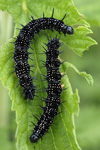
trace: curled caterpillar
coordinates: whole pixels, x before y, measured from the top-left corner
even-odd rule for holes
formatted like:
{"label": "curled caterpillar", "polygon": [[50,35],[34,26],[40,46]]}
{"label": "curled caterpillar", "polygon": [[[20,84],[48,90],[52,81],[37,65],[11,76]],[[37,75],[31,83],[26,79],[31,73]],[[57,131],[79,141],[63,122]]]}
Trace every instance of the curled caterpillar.
{"label": "curled caterpillar", "polygon": [[63,21],[66,15],[64,16],[62,20],[60,20],[53,18],[54,10],[53,8],[52,16],[49,18],[44,17],[44,15],[43,14],[43,18],[41,18],[34,20],[34,19],[31,21],[21,29],[19,34],[15,42],[15,49],[14,56],[15,66],[15,70],[16,74],[19,79],[19,83],[22,88],[23,88],[23,92],[25,95],[25,99],[33,100],[35,93],[35,86],[33,84],[32,79],[33,79],[30,74],[30,64],[29,66],[28,61],[29,55],[28,50],[30,46],[30,42],[33,38],[34,39],[35,34],[39,33],[43,28],[43,30],[47,29],[52,30],[54,29],[60,33],[61,32],[63,32],[65,36],[66,33],[70,35],[71,34],[74,32],[72,27],[70,26],[65,25]]}
{"label": "curled caterpillar", "polygon": [[49,40],[48,44],[46,44],[47,46],[47,50],[45,50],[46,57],[46,61],[45,65],[47,70],[47,74],[46,79],[48,82],[48,87],[46,91],[47,91],[47,98],[45,100],[46,105],[47,106],[43,107],[43,113],[38,121],[36,126],[35,127],[31,136],[30,137],[30,141],[33,143],[38,141],[48,130],[50,126],[53,122],[54,117],[58,114],[58,107],[61,103],[60,97],[62,90],[60,83],[62,75],[61,74],[59,71],[59,68],[61,63],[59,59],[58,60],[58,55],[61,53],[58,50],[59,46],[60,48],[59,38],[58,40],[56,36],[54,39]]}

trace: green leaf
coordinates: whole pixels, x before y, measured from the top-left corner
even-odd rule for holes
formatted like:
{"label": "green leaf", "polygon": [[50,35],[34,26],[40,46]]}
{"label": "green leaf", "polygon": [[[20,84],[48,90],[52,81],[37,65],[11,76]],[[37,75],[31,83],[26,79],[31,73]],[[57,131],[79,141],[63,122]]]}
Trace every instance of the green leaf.
{"label": "green leaf", "polygon": [[68,36],[68,38],[63,38],[63,41],[73,49],[78,55],[82,56],[82,54],[84,50],[88,50],[88,48],[92,45],[97,44],[93,39],[88,36],[85,35],[89,34],[93,32],[89,29],[83,26],[79,26],[79,27],[75,29],[74,35],[72,37]]}
{"label": "green leaf", "polygon": [[[20,28],[20,23],[24,25],[29,22],[29,18],[33,15],[35,19],[38,18],[42,17],[42,13],[44,12],[46,17],[51,17],[53,7],[55,10],[54,17],[60,19],[62,19],[65,14],[67,13],[67,15],[65,19],[64,20],[65,24],[70,25],[73,27],[75,27],[74,30],[74,34],[70,36],[66,35],[66,39],[64,35],[61,36],[61,40],[63,41],[73,49],[78,55],[82,55],[82,53],[85,49],[86,50],[92,45],[96,44],[96,42],[86,35],[92,33],[92,31],[86,27],[89,27],[89,24],[84,20],[82,15],[80,15],[73,4],[71,0],[66,1],[61,1],[51,0],[50,2],[41,0],[40,2],[36,1],[33,2],[32,0],[28,1],[22,1],[22,3],[17,0],[14,0],[12,3],[12,0],[10,0],[6,2],[3,0],[1,0],[0,7],[2,10],[6,10],[13,16],[14,20],[17,24],[16,25],[17,28]],[[17,29],[17,33],[18,35],[18,31]],[[16,33],[15,31],[15,35],[16,37]],[[55,34],[57,34],[56,31]],[[45,7],[48,6],[47,8]],[[55,7],[56,5],[56,9]]]}
{"label": "green leaf", "polygon": [[77,0],[74,0],[74,2],[79,11],[83,14],[84,14],[85,17],[88,22],[92,25],[100,26],[100,1],[98,0],[94,0],[96,1],[92,0],[91,1],[85,0],[79,0],[81,1]]}
{"label": "green leaf", "polygon": [[73,68],[77,73],[86,79],[88,83],[92,86],[93,84],[93,79],[91,75],[86,73],[87,72],[79,72],[79,70],[72,64],[68,62],[65,62],[63,66],[66,70],[66,74],[67,72],[68,67],[69,68]]}
{"label": "green leaf", "polygon": [[[0,78],[5,86],[9,89],[10,96],[12,100],[12,110],[16,110],[16,114],[17,130],[16,134],[17,140],[17,149],[20,150],[46,150],[44,149],[53,150],[60,150],[64,149],[71,150],[80,150],[77,142],[75,133],[74,116],[75,113],[78,113],[79,108],[78,104],[79,102],[79,98],[77,88],[74,94],[73,92],[67,75],[62,78],[61,84],[64,84],[64,88],[68,88],[62,93],[61,97],[62,103],[65,99],[65,101],[59,108],[60,114],[54,120],[58,125],[51,125],[49,132],[44,136],[42,140],[40,140],[35,144],[30,143],[29,138],[31,134],[33,129],[32,121],[36,124],[37,122],[32,115],[42,113],[42,110],[39,109],[39,105],[46,105],[38,99],[40,98],[35,97],[34,100],[29,103],[24,100],[23,96],[21,96],[22,89],[20,86],[16,88],[19,82],[15,74],[10,74],[13,70],[14,62],[13,58],[10,62],[11,57],[13,56],[10,52],[14,52],[14,45],[10,43],[15,40],[10,39],[2,48],[0,55]],[[54,0],[48,1],[36,1],[28,0],[24,1],[10,0],[9,1],[1,0],[0,3],[0,9],[8,11],[12,15],[14,20],[16,23],[15,27],[20,28],[20,23],[24,25],[28,23],[31,15],[33,15],[35,19],[41,17],[42,17],[43,10],[46,17],[50,17],[52,13],[52,9],[55,8],[54,18],[62,19],[67,11],[67,16],[64,20],[65,24],[73,26],[74,30],[75,31],[73,35],[65,35],[61,34],[60,39],[73,49],[77,54],[82,55],[82,52],[87,49],[92,45],[97,43],[86,35],[92,32],[88,29],[89,25],[82,17],[78,12],[73,4],[71,0],[65,1],[58,1]],[[47,42],[47,38],[43,32],[41,32],[40,35],[41,38],[35,36],[36,42],[30,46],[34,48],[32,57],[33,61],[29,60],[29,64],[32,65],[34,64],[35,66],[32,70],[31,76],[35,76],[39,79],[34,81],[34,85],[37,85],[37,88],[40,89],[47,87],[47,82],[42,82],[43,78],[41,74],[46,75],[46,68],[42,68],[42,63],[40,60],[45,60],[45,55],[41,55],[43,48],[42,49],[43,42]],[[74,66],[70,64],[71,67],[75,69],[78,74],[84,76],[88,81],[88,82],[92,83],[92,78],[85,73],[80,73]],[[60,70],[64,75],[66,72],[66,66],[68,67],[68,62],[65,66],[61,64]],[[55,31],[51,33],[51,31],[47,31],[48,35],[52,35],[54,37],[59,34]],[[46,93],[41,92],[36,94],[41,98],[46,97]],[[15,29],[14,37],[18,35],[19,31]],[[30,48],[29,50],[31,53],[32,51]]]}
{"label": "green leaf", "polygon": [[[41,103],[38,98],[35,98],[31,103],[31,104],[25,101],[21,95],[21,87],[15,88],[18,83],[18,79],[13,74],[11,75],[9,74],[13,71],[12,68],[13,64],[14,66],[14,61],[13,63],[10,61],[11,55],[9,52],[13,49],[13,45],[9,43],[10,41],[2,47],[2,51],[0,57],[0,61],[2,57],[2,61],[1,62],[0,73],[1,71],[0,77],[5,85],[9,87],[10,91],[10,95],[12,100],[12,106],[13,110],[16,110],[16,117],[17,117],[16,121],[18,125],[17,130],[17,149],[32,149],[33,146],[28,139],[31,133],[30,130],[34,128],[31,124],[31,121],[36,122],[32,116],[32,114],[37,114],[38,106]],[[68,148],[69,149],[80,149],[77,144],[75,136],[74,127],[74,122],[73,118],[74,112],[78,114],[78,101],[79,103],[78,91],[77,91],[73,94],[67,75],[62,78],[62,84],[64,83],[66,89],[64,93],[61,95],[62,101],[66,100],[66,102],[62,104],[59,110],[63,112],[53,121],[57,123],[57,125],[58,126],[54,125],[50,128],[50,133],[48,133],[44,136],[42,141],[40,140],[37,145],[36,143],[36,149],[38,150],[41,146],[41,149],[47,148],[50,149],[64,149],[64,147]],[[45,42],[47,39],[43,36],[42,39],[38,39],[40,44],[35,43],[34,48],[34,54],[33,59],[34,57],[34,63],[37,69],[34,68],[34,75],[38,77],[39,81],[37,83],[40,88],[46,87],[48,83],[44,83],[40,80],[42,80],[42,75],[41,77],[39,73],[46,74],[45,68],[43,69],[42,70],[40,66],[42,65],[40,61],[40,53],[44,50],[40,47],[43,42],[43,38]],[[61,70],[65,75],[65,69],[64,71],[63,66],[61,66]],[[42,97],[46,95],[43,93],[38,94]],[[50,145],[50,148],[48,148],[48,145]],[[39,112],[41,112],[40,109]],[[63,130],[61,128],[62,126]],[[49,144],[52,143],[52,145]],[[59,143],[61,142],[62,144]]]}

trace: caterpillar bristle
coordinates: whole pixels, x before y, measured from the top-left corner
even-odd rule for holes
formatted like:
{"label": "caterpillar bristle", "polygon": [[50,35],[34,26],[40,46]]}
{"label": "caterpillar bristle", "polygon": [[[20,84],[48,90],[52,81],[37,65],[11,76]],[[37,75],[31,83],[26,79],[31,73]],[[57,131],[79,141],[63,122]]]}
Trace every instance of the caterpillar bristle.
{"label": "caterpillar bristle", "polygon": [[54,13],[54,9],[53,7],[51,18],[53,18]]}
{"label": "caterpillar bristle", "polygon": [[67,14],[67,12],[62,19],[62,22],[64,20]]}

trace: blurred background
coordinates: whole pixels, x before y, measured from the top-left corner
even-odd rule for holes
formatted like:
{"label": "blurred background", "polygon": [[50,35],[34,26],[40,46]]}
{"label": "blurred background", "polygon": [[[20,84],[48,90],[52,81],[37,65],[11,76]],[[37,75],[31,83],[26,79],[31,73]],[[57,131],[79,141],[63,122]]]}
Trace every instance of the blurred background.
{"label": "blurred background", "polygon": [[[77,8],[80,12],[81,14],[85,15],[85,19],[90,23],[93,34],[89,35],[90,36],[97,41],[98,45],[95,45],[89,48],[89,51],[84,52],[82,57],[79,56],[74,53],[71,49],[64,47],[66,52],[66,56],[62,55],[63,59],[73,64],[81,71],[85,71],[90,74],[91,74],[94,80],[94,84],[92,88],[88,83],[87,83],[85,79],[79,76],[73,69],[69,69],[68,73],[69,79],[70,80],[74,93],[76,88],[79,90],[80,102],[80,108],[79,115],[75,117],[76,130],[77,138],[79,144],[82,149],[83,150],[100,150],[100,66],[99,68],[100,62],[100,49],[99,51],[100,43],[100,1],[98,0],[92,1],[94,0],[74,0],[74,2]],[[16,149],[15,146],[16,141],[15,136],[16,127],[15,118],[15,113],[11,111],[11,101],[9,98],[8,89],[4,88],[0,81],[0,135],[0,147],[4,150],[11,150]],[[0,11],[0,46],[9,40],[9,38],[13,36],[14,28],[14,23],[12,17],[6,12],[4,12]]]}

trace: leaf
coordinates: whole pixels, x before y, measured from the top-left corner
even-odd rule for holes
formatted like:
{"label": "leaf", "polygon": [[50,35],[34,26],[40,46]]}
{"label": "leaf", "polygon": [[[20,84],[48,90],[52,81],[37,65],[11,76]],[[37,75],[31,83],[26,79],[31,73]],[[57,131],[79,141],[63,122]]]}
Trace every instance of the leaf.
{"label": "leaf", "polygon": [[[32,116],[32,114],[37,114],[38,105],[40,105],[40,102],[38,98],[35,98],[31,103],[31,104],[26,102],[21,95],[21,87],[17,88],[15,87],[18,83],[18,79],[13,74],[11,75],[9,74],[13,71],[12,70],[11,66],[14,64],[10,62],[11,55],[9,52],[13,49],[13,45],[8,42],[8,44],[6,44],[2,47],[2,51],[0,57],[0,61],[2,57],[3,59],[2,63],[1,61],[1,65],[0,72],[1,72],[0,76],[3,80],[4,84],[9,86],[11,99],[13,100],[13,102],[12,106],[13,110],[16,110],[16,117],[17,117],[16,121],[18,125],[17,130],[17,141],[18,139],[17,149],[29,149],[29,150],[33,148],[33,144],[30,144],[29,140],[28,139],[31,133],[29,130],[33,129],[33,126],[30,128],[31,121],[36,122]],[[73,95],[67,76],[62,77],[62,83],[64,83],[65,87],[65,88],[69,88],[62,94],[62,99],[67,101],[61,106],[59,110],[63,112],[63,113],[56,118],[54,122],[55,122],[59,125],[52,126],[50,129],[50,133],[48,133],[42,138],[44,139],[37,144],[36,145],[36,149],[38,150],[40,146],[42,150],[43,149],[45,148],[52,149],[62,149],[65,147],[71,149],[75,149],[73,148],[79,149],[77,143],[76,145],[76,141],[74,131],[73,113],[77,113],[78,111],[78,102],[79,100],[77,90]],[[37,54],[41,55],[39,54],[44,50],[42,49],[41,51],[41,45],[43,42],[40,38],[39,41],[40,45],[39,43],[38,46],[35,42],[34,51],[34,56],[33,56],[35,63],[37,69],[34,68],[34,74],[38,77],[39,81],[37,83],[40,88],[46,87],[47,83],[42,83],[42,78],[39,74],[44,70],[39,67],[43,64],[38,64],[40,59],[40,56],[37,57]],[[65,71],[61,66],[61,72],[65,73]],[[43,97],[43,92],[38,94],[42,96],[40,97]],[[50,145],[51,141],[54,144]],[[46,40],[45,37],[41,39],[45,39],[44,42]],[[61,130],[61,125],[63,128],[63,130]],[[59,145],[60,141],[63,143]],[[50,148],[48,148],[48,143],[50,146]],[[38,47],[37,49],[36,51],[36,47]],[[6,55],[5,57],[3,56]],[[17,90],[12,90],[15,89]],[[67,91],[67,96],[66,94]],[[58,135],[59,132],[59,137]]]}
{"label": "leaf", "polygon": [[99,8],[100,5],[100,1],[98,0],[93,1],[95,0],[88,1],[86,0],[79,0],[81,1],[74,0],[74,2],[79,11],[83,14],[84,14],[84,15],[86,19],[91,25],[100,26],[100,6]]}
{"label": "leaf", "polygon": [[73,68],[77,73],[86,79],[88,83],[92,86],[93,84],[93,79],[91,75],[86,73],[87,72],[79,72],[79,70],[72,64],[68,62],[65,62],[63,66],[65,69],[67,74],[67,69],[69,68]]}
{"label": "leaf", "polygon": [[69,39],[65,38],[63,40],[66,44],[67,42],[67,46],[68,44],[78,55],[82,56],[82,54],[84,50],[88,50],[88,48],[92,45],[97,44],[93,39],[85,35],[92,33],[91,30],[83,26],[79,26],[79,27],[75,29],[74,36],[70,37],[67,38]]}
{"label": "leaf", "polygon": [[[10,62],[11,57],[13,56],[10,52],[14,52],[14,45],[9,42],[15,41],[11,39],[2,48],[0,55],[0,78],[5,86],[9,89],[10,96],[12,100],[12,110],[16,110],[16,114],[17,130],[16,134],[17,140],[17,149],[20,150],[35,150],[42,150],[46,149],[51,150],[60,150],[64,149],[71,150],[80,150],[76,139],[74,121],[74,113],[78,113],[79,105],[78,107],[79,99],[78,93],[77,89],[74,94],[73,92],[67,75],[63,77],[61,83],[64,84],[64,87],[67,88],[61,96],[62,102],[65,101],[59,108],[60,114],[54,120],[58,125],[51,125],[49,132],[44,136],[42,140],[35,144],[30,143],[29,138],[32,132],[33,128],[31,121],[37,124],[37,122],[32,115],[42,113],[42,110],[40,110],[39,105],[46,105],[40,101],[39,98],[35,97],[34,100],[29,103],[24,100],[23,96],[21,96],[22,88],[19,86],[17,89],[16,87],[19,81],[15,74],[10,74],[13,70],[14,62],[13,58]],[[29,18],[32,14],[35,19],[41,17],[44,10],[45,16],[50,17],[52,13],[52,9],[55,8],[54,18],[62,19],[67,11],[67,16],[64,21],[66,25],[70,25],[74,27],[75,32],[72,36],[67,35],[65,36],[61,34],[60,39],[72,48],[77,54],[82,55],[82,52],[90,46],[97,43],[86,35],[92,32],[88,29],[89,25],[82,17],[78,12],[73,4],[71,0],[65,1],[55,1],[57,0],[46,1],[40,0],[42,1],[22,1],[22,2],[15,0],[8,0],[10,1],[0,0],[0,9],[8,11],[12,15],[14,20],[16,23],[16,27],[20,29],[20,23],[24,25],[29,22]],[[30,60],[29,63],[30,65],[34,64],[36,66],[32,70],[31,76],[35,76],[39,79],[34,82],[37,87],[40,90],[47,86],[47,82],[42,82],[43,78],[41,75],[42,74],[46,75],[46,69],[41,67],[43,63],[39,60],[45,60],[45,55],[40,55],[43,51],[42,44],[48,40],[45,35],[42,31],[40,34],[41,38],[35,37],[36,41],[35,44],[31,44],[31,46],[34,49],[32,57],[33,61]],[[41,98],[46,97],[46,93],[40,92],[36,94]],[[66,72],[66,67],[60,66],[60,70],[64,75]],[[52,34],[51,31],[47,31],[53,38],[57,33],[55,30]],[[19,31],[15,29],[15,37],[17,36]],[[88,81],[91,82],[86,75],[87,74],[83,74]],[[78,73],[82,75],[78,70],[72,66]],[[29,50],[31,53],[32,51],[30,48]]]}
{"label": "leaf", "polygon": [[[0,7],[2,10],[6,10],[13,16],[14,20],[17,24],[16,25],[17,28],[20,28],[20,23],[24,25],[29,22],[29,18],[33,15],[35,19],[41,17],[42,17],[42,13],[44,12],[46,17],[51,17],[53,7],[55,10],[54,17],[60,19],[64,18],[63,17],[66,13],[67,11],[67,15],[65,19],[64,20],[65,24],[69,25],[73,27],[75,26],[77,28],[74,28],[74,34],[70,36],[66,35],[66,39],[64,35],[61,36],[61,40],[63,41],[73,49],[78,55],[82,55],[82,53],[83,51],[88,49],[91,45],[97,44],[94,40],[86,35],[92,33],[92,31],[86,27],[89,27],[89,24],[84,20],[82,15],[80,15],[71,1],[71,0],[66,1],[68,2],[62,1],[51,0],[50,2],[41,0],[41,2],[36,1],[35,0],[33,4],[31,0],[30,1],[24,1],[21,3],[17,1],[19,0],[14,0],[12,4],[12,0],[6,2],[6,4],[4,0],[1,0]],[[48,9],[45,8],[45,6],[48,6]],[[17,29],[17,33],[18,35],[18,31]],[[16,37],[16,33],[15,31],[15,35]],[[56,31],[55,34],[57,34]],[[52,7],[51,5],[52,3]],[[55,7],[56,5],[56,9]]]}

